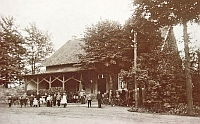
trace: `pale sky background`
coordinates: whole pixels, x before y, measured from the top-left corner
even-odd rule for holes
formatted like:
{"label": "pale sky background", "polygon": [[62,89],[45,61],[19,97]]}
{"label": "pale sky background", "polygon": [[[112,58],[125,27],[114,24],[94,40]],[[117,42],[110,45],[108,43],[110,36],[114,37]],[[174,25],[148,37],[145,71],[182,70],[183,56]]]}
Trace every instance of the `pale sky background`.
{"label": "pale sky background", "polygon": [[[24,28],[29,26],[29,23],[36,23],[36,26],[41,30],[47,31],[52,34],[52,41],[54,45],[55,49],[59,49],[62,45],[72,38],[72,36],[77,36],[77,38],[83,37],[86,26],[91,26],[89,25],[95,24],[102,19],[103,20],[107,19],[115,21],[119,21],[122,25],[130,17],[133,11],[132,0],[0,0],[0,15],[7,16],[14,16],[17,26],[18,24],[22,33]],[[200,47],[200,26],[194,25],[189,27],[189,33],[191,33],[192,40],[195,42],[197,47]],[[176,37],[178,41],[182,40],[182,29],[179,25],[175,30]]]}

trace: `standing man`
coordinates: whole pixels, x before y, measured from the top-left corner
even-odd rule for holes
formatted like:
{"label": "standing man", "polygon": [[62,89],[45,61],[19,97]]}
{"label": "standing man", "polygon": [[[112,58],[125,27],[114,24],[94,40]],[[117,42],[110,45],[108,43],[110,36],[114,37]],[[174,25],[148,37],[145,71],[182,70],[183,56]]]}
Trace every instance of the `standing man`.
{"label": "standing man", "polygon": [[38,102],[38,106],[40,107],[40,97],[41,97],[38,91],[35,97]]}
{"label": "standing man", "polygon": [[27,98],[27,94],[25,92],[22,97],[22,100],[25,107],[26,107],[28,99]]}
{"label": "standing man", "polygon": [[56,106],[56,94],[55,92],[52,99],[53,101],[53,106]]}
{"label": "standing man", "polygon": [[61,95],[59,91],[56,98],[58,107],[60,107],[61,97]]}
{"label": "standing man", "polygon": [[84,94],[85,96],[85,91],[83,89],[80,91],[81,103],[81,104],[85,104],[85,99]]}
{"label": "standing man", "polygon": [[98,91],[97,96],[98,104],[98,108],[101,108],[101,102],[102,96],[100,92],[101,91]]}
{"label": "standing man", "polygon": [[33,105],[33,103],[34,97],[32,93],[31,96],[29,98],[30,103],[30,107],[34,106]]}
{"label": "standing man", "polygon": [[91,94],[88,94],[87,101],[88,99],[88,108],[91,107],[91,103],[92,99]]}

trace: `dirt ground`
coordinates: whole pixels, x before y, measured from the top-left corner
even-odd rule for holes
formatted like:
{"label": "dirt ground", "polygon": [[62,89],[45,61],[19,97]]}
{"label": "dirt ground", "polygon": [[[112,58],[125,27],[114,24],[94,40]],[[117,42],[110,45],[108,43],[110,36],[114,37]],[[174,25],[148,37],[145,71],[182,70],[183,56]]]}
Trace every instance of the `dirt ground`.
{"label": "dirt ground", "polygon": [[179,116],[169,115],[149,114],[133,112],[128,112],[129,107],[120,107],[118,106],[112,107],[108,105],[103,105],[102,108],[98,108],[96,103],[92,102],[92,108],[87,108],[86,104],[80,105],[82,104],[68,104],[67,108],[60,107],[62,108],[54,107],[45,107],[44,105],[40,107],[27,107],[21,108],[18,106],[13,106],[9,109],[7,105],[1,105],[0,108],[0,124],[85,124],[83,123],[92,124],[124,124],[199,124],[200,122],[200,118],[198,117]]}

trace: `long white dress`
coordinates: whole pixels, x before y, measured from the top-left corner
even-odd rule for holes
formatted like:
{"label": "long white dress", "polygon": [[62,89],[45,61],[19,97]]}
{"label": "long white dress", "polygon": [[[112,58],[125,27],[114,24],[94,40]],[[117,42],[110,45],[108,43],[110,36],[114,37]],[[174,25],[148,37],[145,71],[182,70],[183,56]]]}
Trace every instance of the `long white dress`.
{"label": "long white dress", "polygon": [[67,96],[65,95],[64,94],[61,100],[61,104],[67,104]]}
{"label": "long white dress", "polygon": [[33,106],[38,106],[38,100],[35,98],[33,101]]}

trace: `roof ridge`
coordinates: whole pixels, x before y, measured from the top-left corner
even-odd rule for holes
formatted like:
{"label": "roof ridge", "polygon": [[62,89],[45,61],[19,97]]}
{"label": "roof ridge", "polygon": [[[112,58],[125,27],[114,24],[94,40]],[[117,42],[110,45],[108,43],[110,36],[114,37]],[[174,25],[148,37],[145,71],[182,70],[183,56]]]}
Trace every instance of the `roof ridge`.
{"label": "roof ridge", "polygon": [[82,44],[84,44],[84,42],[81,38],[79,39],[69,40],[53,54],[42,63],[42,65],[47,66],[59,65],[64,64],[79,63],[79,59],[77,55],[84,54],[85,52],[83,48],[82,50]]}

